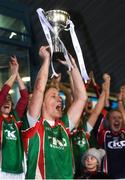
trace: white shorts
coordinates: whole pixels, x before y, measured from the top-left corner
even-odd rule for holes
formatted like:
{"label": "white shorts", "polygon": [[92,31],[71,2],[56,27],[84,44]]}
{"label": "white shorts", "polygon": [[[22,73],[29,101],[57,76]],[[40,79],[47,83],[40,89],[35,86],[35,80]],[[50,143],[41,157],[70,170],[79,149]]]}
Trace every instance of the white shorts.
{"label": "white shorts", "polygon": [[24,173],[18,174],[11,173],[1,172],[1,169],[0,171],[0,180],[24,180],[25,178],[25,174]]}

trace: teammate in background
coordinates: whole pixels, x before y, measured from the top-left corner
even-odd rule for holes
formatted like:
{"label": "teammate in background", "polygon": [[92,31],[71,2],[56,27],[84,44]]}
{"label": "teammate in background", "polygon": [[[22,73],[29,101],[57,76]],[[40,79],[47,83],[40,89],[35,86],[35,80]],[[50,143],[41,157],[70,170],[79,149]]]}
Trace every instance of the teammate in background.
{"label": "teammate in background", "polygon": [[[18,69],[19,71],[19,66],[15,55],[14,57],[11,57],[10,65],[11,75],[9,79],[6,82],[0,92],[0,153],[1,151],[0,160],[0,179],[24,179],[24,171],[23,166],[24,154],[21,137],[20,130],[22,123],[20,120],[23,116],[28,100],[28,93],[24,84],[19,74]],[[9,94],[8,93],[15,81],[16,80],[17,80],[19,87],[21,96],[17,103],[15,110],[14,111],[12,106],[13,106],[11,98]]]}

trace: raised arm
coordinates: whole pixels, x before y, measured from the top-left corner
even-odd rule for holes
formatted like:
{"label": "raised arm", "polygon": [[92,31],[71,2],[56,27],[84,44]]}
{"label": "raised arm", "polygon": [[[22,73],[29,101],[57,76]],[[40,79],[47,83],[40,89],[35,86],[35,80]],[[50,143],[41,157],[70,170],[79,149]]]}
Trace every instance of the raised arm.
{"label": "raised arm", "polygon": [[96,83],[93,71],[92,72],[91,70],[89,75],[91,80],[91,83],[95,91],[97,97],[99,98],[100,94],[100,88],[98,84]]}
{"label": "raised arm", "polygon": [[[17,114],[18,112],[18,115],[21,119],[23,117],[25,109],[26,109],[28,101],[28,92],[25,85],[20,76],[19,71],[19,64],[18,66],[18,72],[16,77],[16,81],[17,80],[20,92],[20,94],[21,96],[16,105],[16,109],[15,107]],[[11,60],[16,62],[18,65],[18,62],[16,56],[12,56],[14,57],[11,57]]]}
{"label": "raised arm", "polygon": [[118,105],[118,107],[122,114],[124,121],[124,126],[125,124],[125,110],[124,103],[125,97],[124,99],[125,95],[125,86],[124,85],[120,87],[120,91],[117,97]]}
{"label": "raised arm", "polygon": [[71,75],[73,83],[73,101],[67,113],[70,121],[72,122],[75,127],[77,127],[79,124],[80,119],[83,109],[85,106],[87,99],[87,95],[85,86],[79,71],[75,62],[74,58],[70,55],[71,60],[73,67],[71,71]]}
{"label": "raised arm", "polygon": [[102,92],[97,103],[92,112],[88,120],[88,122],[93,128],[100,114],[104,107],[106,102],[106,98],[110,99],[109,98],[107,95],[107,90],[109,93],[109,89],[107,88],[109,88],[108,84],[109,86],[110,76],[107,74],[105,74],[105,78],[104,81],[102,88]]}
{"label": "raised arm", "polygon": [[103,75],[103,80],[107,83],[104,85],[106,85],[105,89],[106,93],[105,102],[105,106],[108,107],[110,106],[109,100],[110,92],[110,83],[111,79],[109,75],[106,73]]}
{"label": "raised arm", "polygon": [[16,60],[11,57],[10,64],[9,62],[10,66],[11,75],[10,78],[4,83],[7,84],[11,89],[13,85],[18,73],[19,67],[19,63],[18,65],[17,61],[14,61]]}
{"label": "raised arm", "polygon": [[39,51],[39,54],[42,59],[43,59],[43,63],[40,69],[36,78],[35,84],[32,97],[31,101],[29,105],[28,111],[30,116],[31,116],[36,119],[41,113],[41,108],[42,106],[44,93],[48,78],[49,69],[50,61],[50,53],[48,51],[48,46],[42,46]]}
{"label": "raised arm", "polygon": [[9,78],[5,83],[0,92],[0,108],[2,106],[6,98],[6,96],[7,96],[9,91],[12,87],[16,78],[18,73],[18,69],[19,67],[17,63],[13,60],[11,59],[9,63],[10,67],[10,72],[11,74]]}

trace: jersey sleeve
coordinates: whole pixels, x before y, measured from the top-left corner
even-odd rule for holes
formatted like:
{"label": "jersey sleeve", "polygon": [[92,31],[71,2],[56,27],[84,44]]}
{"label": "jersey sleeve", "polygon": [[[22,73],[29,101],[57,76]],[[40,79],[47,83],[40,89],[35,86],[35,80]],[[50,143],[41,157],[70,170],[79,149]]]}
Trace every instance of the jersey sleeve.
{"label": "jersey sleeve", "polygon": [[24,90],[20,90],[20,94],[21,96],[17,103],[16,108],[15,108],[17,112],[19,117],[22,118],[24,115],[24,113],[26,109],[28,101],[28,93],[26,89],[22,89]]}
{"label": "jersey sleeve", "polygon": [[6,84],[2,87],[2,88],[0,92],[0,108],[2,106],[7,96],[10,89],[10,86]]}
{"label": "jersey sleeve", "polygon": [[41,122],[41,121],[38,120],[41,118],[35,119],[31,116],[30,116],[28,112],[27,113],[27,117],[29,125],[29,128],[25,130],[22,130],[22,134],[23,138],[30,138],[34,136],[38,129]]}
{"label": "jersey sleeve", "polygon": [[25,130],[22,130],[22,137],[25,138],[32,138],[34,136],[38,129],[40,124],[39,120],[35,125],[35,126],[32,127]]}

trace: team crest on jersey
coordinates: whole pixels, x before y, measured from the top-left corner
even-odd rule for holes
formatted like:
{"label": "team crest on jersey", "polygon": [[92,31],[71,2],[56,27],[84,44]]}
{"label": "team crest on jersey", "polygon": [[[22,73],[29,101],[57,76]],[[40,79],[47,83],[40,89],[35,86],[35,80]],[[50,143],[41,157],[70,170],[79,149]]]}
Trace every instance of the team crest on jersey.
{"label": "team crest on jersey", "polygon": [[75,138],[74,137],[75,143],[76,144],[81,147],[85,146],[86,142],[85,138],[82,138],[82,139],[79,137]]}
{"label": "team crest on jersey", "polygon": [[85,139],[81,139],[79,140],[78,140],[77,144],[81,147],[83,147],[86,143]]}

